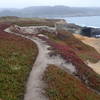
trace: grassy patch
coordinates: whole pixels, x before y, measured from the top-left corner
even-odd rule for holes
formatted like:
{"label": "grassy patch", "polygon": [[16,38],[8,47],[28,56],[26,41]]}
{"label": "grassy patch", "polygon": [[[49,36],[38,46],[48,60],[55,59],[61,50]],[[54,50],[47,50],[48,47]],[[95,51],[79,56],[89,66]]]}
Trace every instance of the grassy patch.
{"label": "grassy patch", "polygon": [[25,39],[22,38],[14,35],[8,34],[0,30],[0,99],[5,100],[22,100],[23,98],[24,93],[25,91],[25,87],[26,81],[30,71],[31,71],[32,67],[33,64],[36,58],[38,52],[37,47],[34,43],[29,40]]}
{"label": "grassy patch", "polygon": [[100,100],[100,96],[96,94],[91,90],[86,87],[81,81],[77,79],[73,76],[69,74],[63,70],[57,67],[58,66],[50,65],[45,72],[43,79],[47,84],[47,88],[46,86],[45,91],[46,94],[49,98],[49,100]]}

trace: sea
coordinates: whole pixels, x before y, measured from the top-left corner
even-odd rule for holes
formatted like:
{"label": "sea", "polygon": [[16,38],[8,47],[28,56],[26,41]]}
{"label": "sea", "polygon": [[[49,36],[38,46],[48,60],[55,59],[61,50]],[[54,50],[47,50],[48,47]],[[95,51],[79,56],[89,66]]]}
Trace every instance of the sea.
{"label": "sea", "polygon": [[69,23],[73,23],[77,25],[84,26],[92,27],[99,28],[100,28],[100,16],[89,16],[85,17],[65,17],[61,18],[64,19]]}
{"label": "sea", "polygon": [[[100,31],[100,20],[100,16],[87,16],[83,17],[85,16],[82,16],[78,17],[55,17],[58,19],[65,19],[66,21],[66,22],[78,25],[84,27],[98,28],[99,31]],[[100,38],[100,32],[99,32],[98,35],[94,36]]]}

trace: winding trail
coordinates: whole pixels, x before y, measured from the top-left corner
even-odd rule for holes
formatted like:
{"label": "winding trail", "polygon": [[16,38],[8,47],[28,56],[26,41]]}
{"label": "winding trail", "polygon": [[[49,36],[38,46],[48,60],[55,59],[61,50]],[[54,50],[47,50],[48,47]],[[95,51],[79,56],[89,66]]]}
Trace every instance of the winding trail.
{"label": "winding trail", "polygon": [[[40,40],[35,40],[33,41],[37,44],[39,51],[39,53],[36,61],[34,65],[33,64],[33,68],[30,74],[30,76],[28,80],[27,87],[27,89],[24,100],[49,100],[41,94],[43,92],[42,89],[44,85],[43,81],[42,80],[42,75],[47,66],[47,62],[45,61],[47,61],[46,57],[48,52],[47,50],[47,46],[42,45],[39,41]],[[43,46],[42,48],[40,47]]]}
{"label": "winding trail", "polygon": [[26,86],[26,92],[24,98],[24,100],[48,100],[48,99],[44,94],[43,87],[45,87],[45,83],[43,82],[42,77],[44,73],[44,72],[48,66],[49,64],[53,64],[59,66],[65,70],[71,73],[76,72],[75,67],[70,63],[66,63],[66,61],[59,56],[59,55],[51,57],[50,57],[48,53],[51,52],[48,48],[51,46],[48,46],[45,42],[41,40],[36,37],[32,37],[26,36],[16,33],[10,31],[9,28],[5,30],[7,32],[13,34],[15,34],[22,37],[29,39],[37,44],[39,52],[39,53],[36,60],[34,64],[31,73],[30,71],[30,75]]}

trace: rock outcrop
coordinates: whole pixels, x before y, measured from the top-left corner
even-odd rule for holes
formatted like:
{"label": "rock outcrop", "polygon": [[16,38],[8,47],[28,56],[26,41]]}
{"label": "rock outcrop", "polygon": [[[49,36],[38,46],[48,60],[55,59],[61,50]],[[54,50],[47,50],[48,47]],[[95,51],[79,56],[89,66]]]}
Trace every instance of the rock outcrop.
{"label": "rock outcrop", "polygon": [[61,22],[57,22],[55,26],[57,30],[64,30],[74,33],[80,33],[81,31],[81,27],[77,25],[65,22],[66,21],[59,21]]}
{"label": "rock outcrop", "polygon": [[79,34],[90,37],[94,37],[99,38],[100,36],[100,28],[94,28],[88,27],[84,27],[81,29],[81,33]]}

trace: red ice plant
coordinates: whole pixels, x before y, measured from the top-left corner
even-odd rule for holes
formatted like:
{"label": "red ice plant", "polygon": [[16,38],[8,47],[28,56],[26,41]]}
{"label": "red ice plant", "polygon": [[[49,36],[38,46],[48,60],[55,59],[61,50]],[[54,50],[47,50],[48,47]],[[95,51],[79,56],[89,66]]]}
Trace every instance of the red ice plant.
{"label": "red ice plant", "polygon": [[98,91],[100,91],[100,79],[99,75],[94,72],[90,67],[83,62],[84,61],[80,59],[70,47],[71,46],[63,45],[58,43],[54,43],[54,42],[42,36],[38,36],[39,38],[47,42],[50,46],[54,48],[55,52],[56,50],[57,52],[58,53],[67,61],[71,62],[75,67],[77,72],[75,74],[83,81],[91,87]]}

